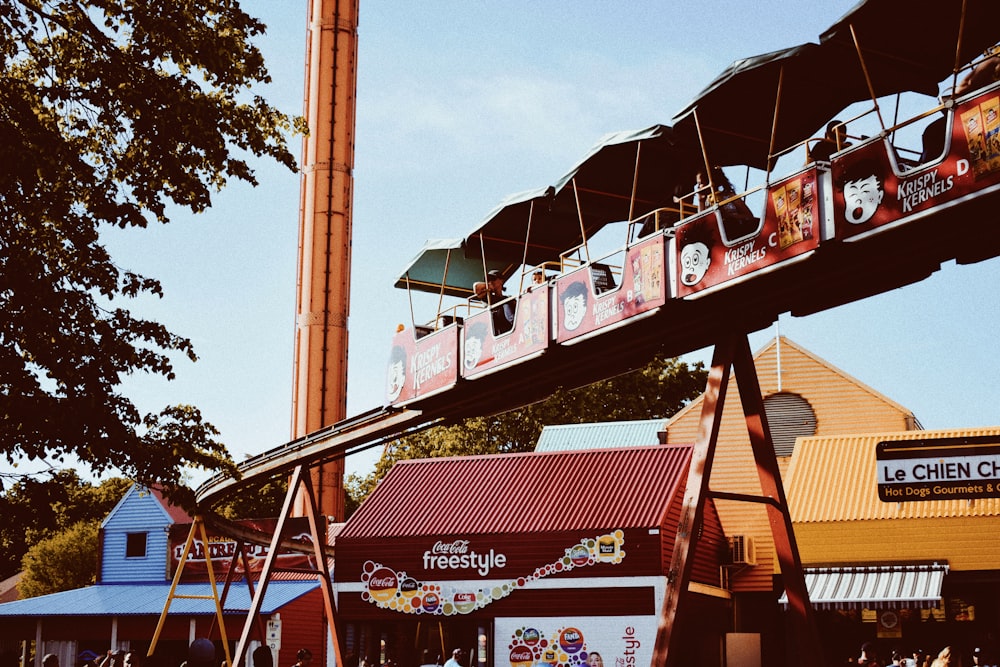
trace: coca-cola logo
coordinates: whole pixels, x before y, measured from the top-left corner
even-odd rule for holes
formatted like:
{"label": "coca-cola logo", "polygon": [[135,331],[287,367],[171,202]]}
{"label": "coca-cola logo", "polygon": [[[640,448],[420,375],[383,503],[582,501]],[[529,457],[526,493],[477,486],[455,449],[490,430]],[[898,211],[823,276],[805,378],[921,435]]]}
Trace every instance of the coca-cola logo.
{"label": "coca-cola logo", "polygon": [[526,646],[516,646],[510,650],[510,661],[512,665],[517,665],[520,663],[531,663],[533,660],[533,655],[531,649]]}
{"label": "coca-cola logo", "polygon": [[408,577],[401,582],[399,588],[400,592],[408,596],[415,594],[417,592],[419,585],[417,581]]}
{"label": "coca-cola logo", "polygon": [[369,578],[368,583],[368,590],[370,595],[378,601],[385,602],[394,596],[398,588],[398,577],[394,571],[383,567],[374,571]]}
{"label": "coca-cola logo", "polygon": [[437,554],[463,554],[468,553],[470,540],[457,539],[450,543],[446,543],[438,540],[433,546],[430,553]]}

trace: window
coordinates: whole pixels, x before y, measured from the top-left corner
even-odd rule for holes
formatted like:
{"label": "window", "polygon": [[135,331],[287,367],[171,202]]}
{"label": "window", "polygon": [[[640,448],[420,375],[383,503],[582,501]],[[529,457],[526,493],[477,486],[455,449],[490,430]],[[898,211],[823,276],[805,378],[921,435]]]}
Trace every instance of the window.
{"label": "window", "polygon": [[809,437],[815,435],[817,424],[816,416],[810,404],[800,395],[788,392],[780,392],[766,397],[764,401],[765,413],[771,432],[776,456],[791,456],[796,437]]}
{"label": "window", "polygon": [[147,540],[147,533],[128,533],[126,537],[126,558],[140,558],[146,556]]}

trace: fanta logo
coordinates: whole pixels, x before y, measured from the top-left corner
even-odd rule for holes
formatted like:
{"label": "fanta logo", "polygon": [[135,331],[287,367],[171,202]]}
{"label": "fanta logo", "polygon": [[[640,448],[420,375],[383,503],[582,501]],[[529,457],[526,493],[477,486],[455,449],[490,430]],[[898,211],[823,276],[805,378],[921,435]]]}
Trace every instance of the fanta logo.
{"label": "fanta logo", "polygon": [[571,654],[580,650],[583,645],[583,638],[582,634],[578,629],[570,627],[563,630],[560,635],[559,639],[559,643],[563,650]]}

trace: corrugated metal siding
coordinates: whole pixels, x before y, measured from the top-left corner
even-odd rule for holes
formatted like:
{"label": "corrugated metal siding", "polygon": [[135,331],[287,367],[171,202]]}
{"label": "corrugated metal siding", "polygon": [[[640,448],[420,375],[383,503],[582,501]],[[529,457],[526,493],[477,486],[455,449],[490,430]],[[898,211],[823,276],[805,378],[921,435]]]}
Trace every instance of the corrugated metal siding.
{"label": "corrugated metal siding", "polygon": [[841,564],[909,562],[933,560],[947,562],[953,572],[963,571],[1000,570],[1000,555],[993,536],[1000,535],[1000,517],[992,516],[911,519],[897,521],[850,521],[796,524],[794,528],[802,561],[807,564]]}
{"label": "corrugated metal siding", "polygon": [[[160,581],[168,579],[167,566],[168,535],[164,528],[172,523],[172,518],[165,508],[161,497],[134,485],[105,520],[102,533],[100,581],[104,583],[119,583]],[[146,533],[146,556],[125,558],[127,537],[128,533]]]}
{"label": "corrugated metal siding", "polygon": [[577,530],[606,526],[658,526],[665,511],[664,499],[672,497],[684,479],[681,475],[690,460],[690,447],[653,446],[622,449],[516,454],[406,461],[398,462],[338,535],[339,539],[418,536],[440,534],[503,534]]}
{"label": "corrugated metal siding", "polygon": [[659,443],[658,433],[664,429],[666,419],[641,420],[599,423],[555,425],[544,427],[535,448],[535,452],[579,450],[651,445]]}
{"label": "corrugated metal siding", "polygon": [[879,441],[982,436],[1000,436],[1000,427],[986,428],[903,432],[841,437],[809,438],[800,440],[792,459],[786,486],[794,523],[921,518],[1000,516],[1000,498],[977,499],[973,504],[966,500],[948,500],[890,503],[880,502],[877,489],[876,445]]}
{"label": "corrugated metal siding", "polygon": [[[852,433],[875,433],[903,431],[913,422],[909,411],[783,337],[780,341],[780,384],[778,375],[779,353],[774,339],[753,357],[762,393],[766,397],[779,391],[797,394],[809,402],[816,415],[816,432],[818,436]],[[738,378],[732,377],[727,395],[711,477],[711,489],[759,496],[761,491],[738,392]],[[718,500],[716,506],[727,535],[744,534],[755,538],[758,564],[733,575],[731,583],[735,591],[767,591],[773,589],[772,576],[777,571],[770,526],[765,508],[758,504]],[[697,436],[703,399],[699,398],[671,419],[667,428],[667,443],[693,442]],[[788,457],[778,457],[783,480],[787,480]]]}

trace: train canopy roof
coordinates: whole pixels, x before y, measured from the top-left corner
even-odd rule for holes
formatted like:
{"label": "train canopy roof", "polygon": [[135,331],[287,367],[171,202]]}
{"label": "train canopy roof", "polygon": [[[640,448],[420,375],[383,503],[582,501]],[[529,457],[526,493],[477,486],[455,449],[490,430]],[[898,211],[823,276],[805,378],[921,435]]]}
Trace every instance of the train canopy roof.
{"label": "train canopy roof", "polygon": [[439,294],[443,291],[446,295],[465,298],[471,295],[473,283],[485,280],[486,273],[492,270],[501,271],[505,279],[510,275],[510,265],[504,262],[488,261],[484,264],[482,258],[470,258],[465,255],[462,248],[462,239],[438,239],[427,241],[413,260],[404,269],[395,280],[395,287]]}
{"label": "train canopy roof", "polygon": [[891,68],[889,61],[882,61],[878,68],[870,69],[871,90],[855,50],[840,43],[832,42],[825,45],[808,43],[735,61],[714,79],[674,120],[676,132],[689,141],[697,141],[700,135],[710,163],[720,165],[747,165],[765,170],[768,158],[809,138],[850,104],[871,98],[872,88],[877,97],[907,91],[936,95],[937,79],[930,81],[903,67]]}
{"label": "train canopy roof", "polygon": [[633,219],[654,209],[673,204],[672,197],[676,184],[690,189],[699,158],[694,145],[685,146],[677,142],[671,127],[658,124],[640,130],[616,132],[606,135],[575,165],[551,186],[514,195],[497,207],[465,238],[466,252],[477,256],[483,253],[492,260],[502,259],[534,265],[557,260],[561,253],[578,246],[608,224]]}
{"label": "train canopy roof", "polygon": [[997,5],[991,0],[949,0],[921,6],[914,5],[910,0],[863,0],[822,34],[820,40],[823,45],[836,43],[855,50],[855,38],[868,68],[885,68],[891,73],[905,73],[920,80],[922,84],[935,87],[956,69],[974,60],[980,54],[1000,40],[1000,30],[997,23]]}
{"label": "train canopy roof", "polygon": [[[936,97],[939,84],[955,69],[998,41],[994,9],[988,10],[985,0],[968,0],[960,43],[959,39],[963,2],[954,0],[919,9],[907,0],[864,0],[821,35],[819,44],[810,43],[734,61],[673,118],[674,129],[683,141],[703,141],[710,163],[721,165],[746,165],[766,169],[769,155],[780,152],[814,135],[843,109],[857,102],[909,91]],[[956,54],[959,43],[961,47],[957,64]]]}

